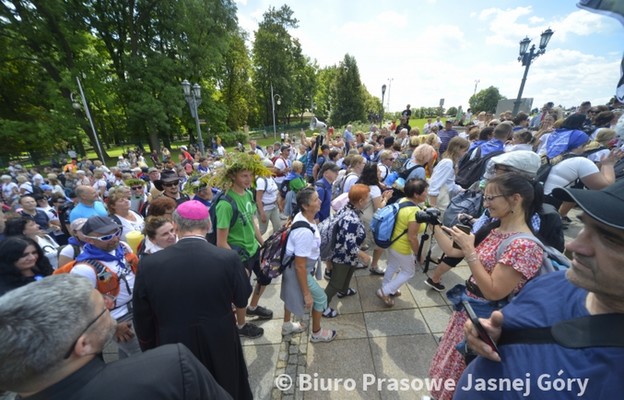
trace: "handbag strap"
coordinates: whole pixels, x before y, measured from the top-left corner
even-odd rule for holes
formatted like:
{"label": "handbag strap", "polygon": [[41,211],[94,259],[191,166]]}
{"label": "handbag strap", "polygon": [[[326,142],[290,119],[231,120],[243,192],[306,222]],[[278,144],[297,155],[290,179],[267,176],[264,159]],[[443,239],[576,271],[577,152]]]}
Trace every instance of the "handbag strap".
{"label": "handbag strap", "polygon": [[624,314],[617,314],[613,313],[587,316],[559,322],[550,327],[518,329],[503,330],[498,345],[521,344],[557,344],[563,347],[574,349],[579,349],[593,347],[624,347]]}

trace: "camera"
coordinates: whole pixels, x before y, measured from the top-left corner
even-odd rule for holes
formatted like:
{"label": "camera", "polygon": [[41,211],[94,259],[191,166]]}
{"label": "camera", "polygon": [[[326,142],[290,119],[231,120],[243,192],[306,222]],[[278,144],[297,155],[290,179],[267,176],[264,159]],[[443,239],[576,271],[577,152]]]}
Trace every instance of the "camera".
{"label": "camera", "polygon": [[464,214],[460,214],[459,218],[458,219],[461,224],[465,225],[472,226],[472,220],[471,216]]}
{"label": "camera", "polygon": [[439,218],[441,214],[440,210],[436,208],[430,208],[416,212],[416,223],[424,223],[434,225],[440,225],[440,221]]}

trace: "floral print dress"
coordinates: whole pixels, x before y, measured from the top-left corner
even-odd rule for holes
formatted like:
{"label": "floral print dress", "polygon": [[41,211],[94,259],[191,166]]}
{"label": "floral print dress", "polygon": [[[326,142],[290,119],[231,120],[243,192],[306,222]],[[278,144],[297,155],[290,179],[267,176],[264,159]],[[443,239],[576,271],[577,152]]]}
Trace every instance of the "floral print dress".
{"label": "floral print dress", "polygon": [[[489,274],[498,263],[510,266],[522,274],[522,279],[512,292],[517,293],[526,283],[530,279],[538,273],[542,262],[543,251],[541,247],[531,240],[525,239],[514,239],[502,253],[500,259],[496,259],[498,249],[503,240],[517,233],[500,233],[498,229],[494,229],[475,249],[481,263]],[[463,357],[454,347],[464,339],[463,327],[468,318],[466,311],[454,311],[431,363],[429,374],[431,378],[439,379],[443,382],[448,379],[457,383],[463,371],[466,367]],[[436,400],[448,400],[452,399],[454,392],[445,390],[442,386],[442,390],[430,392]],[[471,275],[470,279],[476,286],[476,282]],[[472,293],[468,292],[468,296],[477,298]]]}

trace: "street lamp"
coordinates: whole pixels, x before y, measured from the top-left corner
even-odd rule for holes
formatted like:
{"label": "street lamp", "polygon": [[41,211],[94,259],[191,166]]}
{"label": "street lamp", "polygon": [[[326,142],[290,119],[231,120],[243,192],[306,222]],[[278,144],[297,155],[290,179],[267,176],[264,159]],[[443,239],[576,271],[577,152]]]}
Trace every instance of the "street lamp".
{"label": "street lamp", "polygon": [[531,41],[527,36],[519,44],[520,44],[518,61],[521,61],[525,69],[519,90],[517,98],[514,103],[512,114],[514,116],[518,113],[526,80],[529,68],[533,59],[534,59],[545,53],[548,44],[554,32],[549,27],[546,31],[542,32],[539,45],[539,49],[537,51],[534,43],[528,51],[527,50]]}
{"label": "street lamp", "polygon": [[276,139],[276,114],[275,105],[281,105],[281,96],[278,94],[274,94],[272,82],[270,87],[271,89],[272,110],[273,121],[274,139],[275,141]]}
{"label": "street lamp", "polygon": [[196,82],[192,87],[189,81],[185,79],[182,83],[185,99],[189,106],[192,117],[195,119],[198,138],[200,155],[203,156],[204,154],[204,145],[203,140],[198,114],[198,106],[202,103],[201,94],[201,88]]}
{"label": "street lamp", "polygon": [[477,87],[480,82],[480,80],[478,79],[474,81],[475,84],[474,89],[473,96],[477,94],[476,93]]}
{"label": "street lamp", "polygon": [[383,126],[384,110],[384,98],[386,90],[386,86],[384,83],[381,88],[382,94],[381,103],[382,107],[381,114],[381,126]]}

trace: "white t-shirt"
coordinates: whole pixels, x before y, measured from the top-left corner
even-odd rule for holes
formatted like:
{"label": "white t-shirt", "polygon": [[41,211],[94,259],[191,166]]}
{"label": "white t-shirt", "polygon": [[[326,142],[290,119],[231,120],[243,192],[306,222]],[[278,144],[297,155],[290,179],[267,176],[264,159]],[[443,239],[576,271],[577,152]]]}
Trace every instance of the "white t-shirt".
{"label": "white t-shirt", "polygon": [[2,192],[5,200],[9,200],[15,191],[18,191],[18,185],[14,182],[10,182],[6,184],[2,184]]}
{"label": "white t-shirt", "polygon": [[[284,160],[282,156],[279,156],[275,161],[274,163],[275,167],[283,173],[285,173],[285,170],[290,167],[290,161],[288,160]],[[275,177],[274,179],[276,183],[280,184],[284,181],[285,177],[286,176],[282,176],[278,177]]]}
{"label": "white t-shirt", "polygon": [[102,187],[103,189],[103,196],[106,197],[108,196],[108,190],[106,190],[107,184],[106,179],[104,178],[100,178],[102,179],[97,180],[92,186],[96,191],[99,195],[102,195]]}
{"label": "white t-shirt", "polygon": [[381,163],[378,163],[379,177],[380,182],[384,182],[385,180],[388,176],[390,172],[390,169],[385,165]]}
{"label": "white t-shirt", "polygon": [[599,170],[595,163],[584,157],[573,157],[562,161],[552,167],[544,185],[544,194],[547,195],[551,194],[552,190],[557,187],[565,187],[574,182],[574,181],[599,172]]}
{"label": "white t-shirt", "polygon": [[588,155],[587,158],[595,163],[600,162],[600,161],[604,155],[605,156],[609,155],[610,151],[609,149],[603,149]]}
{"label": "white t-shirt", "polygon": [[[113,318],[118,319],[128,314],[128,309],[127,304],[132,301],[132,295],[128,291],[125,283],[120,279],[119,285],[120,290],[117,296],[115,306],[116,308],[110,311]],[[123,274],[131,290],[134,288],[135,276],[130,267],[131,266],[121,267],[117,261],[108,261],[106,262],[100,261],[106,266],[117,274],[118,277]],[[82,263],[83,264],[78,263],[72,268],[71,273],[86,277],[92,284],[94,288],[97,288],[96,281],[96,274],[94,269],[91,265]],[[121,245],[127,248],[127,251],[131,252],[132,251],[127,244],[120,242]],[[111,251],[111,255],[115,255],[115,251]]]}
{"label": "white t-shirt", "polygon": [[294,255],[300,257],[305,257],[312,260],[317,260],[320,255],[320,248],[321,240],[320,233],[315,223],[310,223],[303,215],[302,213],[297,213],[292,222],[303,221],[309,223],[315,233],[312,233],[309,229],[303,228],[292,230],[289,235],[286,247],[286,255],[290,256]]}
{"label": "white t-shirt", "polygon": [[276,205],[278,194],[279,189],[275,181],[272,177],[262,178],[264,177],[257,177],[256,180],[256,190],[263,190],[262,202],[264,210],[267,211],[272,210]]}
{"label": "white t-shirt", "polygon": [[122,225],[122,234],[120,240],[127,242],[126,237],[129,232],[135,231],[142,232],[144,227],[144,220],[142,216],[131,210],[128,211],[134,216],[135,220],[133,221],[117,215],[115,216],[121,221]]}
{"label": "white t-shirt", "polygon": [[376,185],[369,185],[370,190],[369,197],[372,200],[376,199],[380,197],[382,193],[380,188]]}
{"label": "white t-shirt", "polygon": [[353,173],[349,173],[346,177],[344,181],[343,189],[343,193],[348,193],[351,187],[356,183],[359,178],[360,177]]}

